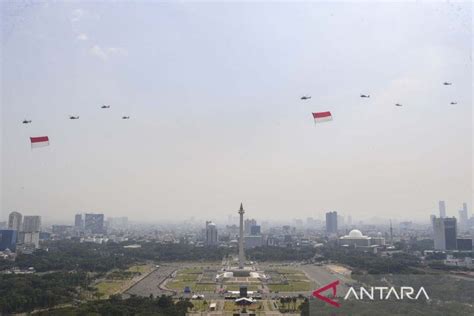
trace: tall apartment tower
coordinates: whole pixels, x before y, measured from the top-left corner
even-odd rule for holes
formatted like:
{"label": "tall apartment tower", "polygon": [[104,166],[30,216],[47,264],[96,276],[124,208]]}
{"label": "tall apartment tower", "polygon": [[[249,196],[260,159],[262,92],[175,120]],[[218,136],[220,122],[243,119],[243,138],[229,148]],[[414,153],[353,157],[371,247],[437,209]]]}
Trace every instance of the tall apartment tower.
{"label": "tall apartment tower", "polygon": [[337,234],[338,224],[337,212],[335,211],[331,212],[327,212],[326,215],[326,230],[327,234]]}
{"label": "tall apartment tower", "polygon": [[8,228],[12,230],[20,231],[22,226],[22,214],[18,212],[11,212],[9,215],[8,224]]}
{"label": "tall apartment tower", "polygon": [[460,211],[459,209],[459,225],[461,229],[467,229],[469,225],[468,224],[468,220],[469,222],[468,216],[467,203],[463,203],[463,207]]}
{"label": "tall apartment tower", "polygon": [[217,246],[218,244],[218,234],[216,224],[210,221],[206,221],[206,245],[209,246]]}
{"label": "tall apartment tower", "polygon": [[439,201],[439,214],[440,218],[445,218],[446,216],[446,205],[445,201]]}
{"label": "tall apartment tower", "polygon": [[23,225],[23,231],[27,233],[40,232],[41,228],[41,217],[39,216],[24,216]]}
{"label": "tall apartment tower", "polygon": [[104,214],[97,214],[87,213],[86,215],[85,213],[84,226],[85,230],[93,234],[103,234],[105,230],[104,229]]}
{"label": "tall apartment tower", "polygon": [[34,245],[34,248],[38,249],[39,247],[39,236],[41,228],[41,217],[39,216],[24,216],[23,223],[23,243],[26,245]]}
{"label": "tall apartment tower", "polygon": [[432,222],[433,226],[434,242],[434,250],[457,250],[457,227],[456,218],[452,218],[434,218]]}
{"label": "tall apartment tower", "polygon": [[83,219],[82,214],[76,214],[75,216],[74,227],[78,230],[82,230],[84,227],[84,223]]}

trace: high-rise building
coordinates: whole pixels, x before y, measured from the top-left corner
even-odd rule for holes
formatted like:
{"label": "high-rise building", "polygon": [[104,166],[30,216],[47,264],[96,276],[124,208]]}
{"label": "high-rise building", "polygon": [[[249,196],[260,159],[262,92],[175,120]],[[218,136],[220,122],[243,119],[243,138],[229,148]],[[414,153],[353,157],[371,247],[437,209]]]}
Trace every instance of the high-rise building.
{"label": "high-rise building", "polygon": [[85,214],[84,226],[85,230],[93,234],[103,234],[104,232],[104,214],[97,214],[87,213],[89,214]]}
{"label": "high-rise building", "polygon": [[14,252],[16,250],[17,236],[17,230],[10,229],[8,230],[0,230],[0,251],[4,251],[4,250],[8,249]]}
{"label": "high-rise building", "polygon": [[472,251],[473,249],[473,239],[469,237],[470,238],[457,238],[457,250],[464,251]]}
{"label": "high-rise building", "polygon": [[76,214],[75,217],[74,225],[75,229],[80,230],[82,230],[84,227],[84,223],[83,219],[82,214]]}
{"label": "high-rise building", "polygon": [[209,246],[217,246],[218,244],[218,234],[216,224],[210,221],[206,221],[206,245]]}
{"label": "high-rise building", "polygon": [[433,222],[434,246],[434,250],[455,250],[457,247],[457,243],[456,241],[457,237],[456,218],[434,218],[432,224]]}
{"label": "high-rise building", "polygon": [[21,230],[22,224],[22,214],[18,212],[11,212],[9,215],[8,224],[8,228],[14,230],[18,231]]}
{"label": "high-rise building", "polygon": [[246,219],[244,222],[244,231],[245,235],[249,235],[251,232],[251,227],[252,227],[258,224],[257,223],[255,219]]}
{"label": "high-rise building", "polygon": [[326,215],[326,230],[327,234],[337,234],[338,224],[337,219],[337,212],[335,211],[331,212],[327,212]]}
{"label": "high-rise building", "polygon": [[457,223],[456,218],[452,217],[454,218],[445,218],[444,221],[446,241],[446,249],[449,250],[456,250],[457,248]]}
{"label": "high-rise building", "polygon": [[39,247],[39,243],[40,237],[39,239],[40,232],[38,231],[34,232],[23,232],[23,241],[22,239],[23,244],[28,245],[34,246],[34,249],[38,249]]}
{"label": "high-rise building", "polygon": [[251,226],[250,235],[255,236],[260,235],[261,233],[261,226],[259,225],[253,225],[255,226]]}
{"label": "high-rise building", "polygon": [[467,203],[463,203],[463,207],[460,211],[459,209],[459,224],[460,228],[464,230],[469,228],[469,221],[468,216]]}
{"label": "high-rise building", "polygon": [[446,216],[446,205],[445,201],[439,201],[439,214],[440,218],[445,218]]}
{"label": "high-rise building", "polygon": [[27,233],[38,232],[41,230],[41,216],[24,216],[23,223],[23,231]]}

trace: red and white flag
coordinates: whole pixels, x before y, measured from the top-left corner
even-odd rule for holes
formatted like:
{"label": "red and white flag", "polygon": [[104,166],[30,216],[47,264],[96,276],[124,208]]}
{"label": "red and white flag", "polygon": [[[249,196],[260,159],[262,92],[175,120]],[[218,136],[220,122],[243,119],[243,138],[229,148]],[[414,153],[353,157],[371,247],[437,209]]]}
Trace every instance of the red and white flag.
{"label": "red and white flag", "polygon": [[327,111],[325,112],[314,112],[312,113],[315,123],[319,123],[323,122],[332,121],[332,116],[331,112]]}
{"label": "red and white flag", "polygon": [[42,147],[49,146],[49,140],[48,136],[42,136],[40,137],[30,137],[31,144],[31,148],[37,148]]}

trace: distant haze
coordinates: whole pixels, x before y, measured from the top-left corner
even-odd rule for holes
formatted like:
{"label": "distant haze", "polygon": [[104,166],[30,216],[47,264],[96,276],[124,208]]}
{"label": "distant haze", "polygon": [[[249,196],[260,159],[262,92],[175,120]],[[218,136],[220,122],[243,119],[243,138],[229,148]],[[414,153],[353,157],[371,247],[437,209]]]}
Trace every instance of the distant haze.
{"label": "distant haze", "polygon": [[[2,104],[1,219],[13,211],[44,216],[45,221],[71,221],[76,212],[102,212],[109,216],[126,216],[137,221],[181,220],[189,217],[219,219],[236,212],[242,200],[249,217],[276,219],[321,217],[324,212],[332,209],[356,219],[373,217],[422,220],[437,212],[438,200],[446,200],[448,216],[456,215],[465,200],[472,215],[472,3],[428,3],[223,3],[41,2],[2,2],[2,31]],[[51,146],[30,150],[29,136],[50,136]],[[331,111],[335,120],[315,126],[310,112]],[[312,100],[300,101],[302,95],[312,95]],[[371,94],[369,99],[359,98],[360,93]],[[102,104],[111,104],[111,109],[99,109]],[[69,115],[79,115],[80,120],[69,120]],[[32,120],[32,124],[21,124],[22,119]]]}

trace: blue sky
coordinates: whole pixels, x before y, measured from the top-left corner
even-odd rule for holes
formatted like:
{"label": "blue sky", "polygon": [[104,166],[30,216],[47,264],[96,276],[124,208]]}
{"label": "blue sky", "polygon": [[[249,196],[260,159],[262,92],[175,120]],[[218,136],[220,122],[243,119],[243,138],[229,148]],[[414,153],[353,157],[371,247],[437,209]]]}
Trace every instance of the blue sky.
{"label": "blue sky", "polygon": [[[83,2],[2,2],[2,206],[3,218],[12,210],[60,221],[71,220],[76,212],[88,211],[152,221],[191,217],[223,218],[236,211],[241,200],[253,217],[272,219],[316,217],[331,209],[356,218],[385,217],[404,219],[427,219],[435,211],[439,198],[447,200],[448,214],[455,215],[463,200],[471,205],[472,193],[472,28],[472,7],[471,3],[422,2],[386,3],[379,2],[313,3]],[[334,115],[333,122],[315,126],[310,112],[330,110]],[[49,135],[52,146],[31,151],[29,136]],[[306,103],[298,99],[303,93],[314,96]],[[80,115],[80,121],[67,120],[69,114]],[[20,124],[25,117],[34,121],[30,126]],[[360,92],[372,95],[370,99],[359,99]],[[110,110],[98,109],[103,103],[112,105]],[[120,120],[121,115],[131,115],[130,121]],[[442,86],[443,81],[453,82],[453,86]]]}

